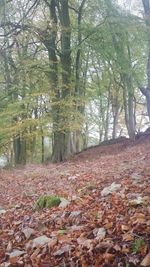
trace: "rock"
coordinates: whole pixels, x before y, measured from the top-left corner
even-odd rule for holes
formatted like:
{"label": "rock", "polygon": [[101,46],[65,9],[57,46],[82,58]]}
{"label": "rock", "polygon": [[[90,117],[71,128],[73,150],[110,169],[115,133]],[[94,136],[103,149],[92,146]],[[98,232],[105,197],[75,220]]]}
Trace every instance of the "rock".
{"label": "rock", "polygon": [[35,233],[35,230],[31,228],[27,227],[29,228],[24,228],[22,231],[26,238],[27,239],[29,239],[31,236],[32,235]]}
{"label": "rock", "polygon": [[11,263],[7,262],[3,262],[0,266],[1,267],[11,267]]}
{"label": "rock", "polygon": [[105,228],[101,227],[103,228],[97,228],[93,230],[93,233],[96,238],[96,239],[100,241],[104,239],[106,235],[106,231]]}
{"label": "rock", "polygon": [[10,252],[9,259],[10,263],[12,264],[16,264],[20,257],[21,256],[25,254],[25,251],[15,250],[11,253]]}
{"label": "rock", "polygon": [[130,201],[129,202],[130,207],[131,206],[135,206],[142,205],[146,204],[146,202],[144,198],[140,196],[137,197],[137,198]]}
{"label": "rock", "polygon": [[64,208],[66,208],[70,203],[70,201],[64,198],[60,198],[61,202],[59,205],[59,207]]}
{"label": "rock", "polygon": [[136,181],[138,181],[142,180],[142,175],[138,174],[139,173],[135,173],[131,175],[131,178]]}
{"label": "rock", "polygon": [[84,229],[84,226],[80,225],[74,225],[69,228],[69,229],[71,232],[80,231]]}
{"label": "rock", "polygon": [[7,213],[6,212],[5,208],[1,206],[0,207],[0,215]]}
{"label": "rock", "polygon": [[75,211],[72,211],[69,217],[71,218],[75,218],[81,215],[81,211],[79,210]]}
{"label": "rock", "polygon": [[7,213],[6,212],[6,210],[5,209],[1,209],[0,207],[0,215]]}
{"label": "rock", "polygon": [[121,188],[121,184],[117,184],[114,182],[109,186],[104,188],[101,192],[101,196],[104,197],[112,193],[117,191]]}
{"label": "rock", "polygon": [[64,245],[61,249],[57,250],[54,254],[54,256],[60,256],[67,252],[69,252],[71,250],[71,246],[69,245]]}
{"label": "rock", "polygon": [[32,249],[41,247],[47,244],[51,241],[51,238],[46,237],[48,236],[42,235],[44,236],[41,236],[29,241],[27,244],[27,247],[25,248],[30,249],[32,248]]}

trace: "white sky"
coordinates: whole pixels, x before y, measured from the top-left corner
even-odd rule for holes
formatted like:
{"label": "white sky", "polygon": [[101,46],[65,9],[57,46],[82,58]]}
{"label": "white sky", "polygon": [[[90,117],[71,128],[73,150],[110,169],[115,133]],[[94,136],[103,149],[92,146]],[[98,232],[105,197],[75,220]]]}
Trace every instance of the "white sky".
{"label": "white sky", "polygon": [[118,4],[122,6],[124,8],[129,10],[133,13],[137,15],[138,13],[138,15],[142,13],[143,12],[142,1],[143,0],[117,0]]}
{"label": "white sky", "polygon": [[134,0],[118,0],[118,4],[126,8],[129,8],[130,10],[132,3],[133,1],[134,3]]}

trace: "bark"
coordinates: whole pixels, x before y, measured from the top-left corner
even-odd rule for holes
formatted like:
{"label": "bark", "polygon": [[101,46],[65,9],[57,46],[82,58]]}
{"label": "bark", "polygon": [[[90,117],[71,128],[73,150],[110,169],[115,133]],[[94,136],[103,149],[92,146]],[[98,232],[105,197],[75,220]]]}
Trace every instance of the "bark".
{"label": "bark", "polygon": [[[77,102],[80,100],[78,100],[80,97],[81,99],[84,94],[84,89],[83,85],[82,85],[80,80],[81,66],[81,52],[82,34],[81,28],[82,16],[83,10],[86,0],[82,0],[80,7],[79,7],[77,20],[78,26],[78,48],[76,56],[75,73],[75,96],[77,97],[77,101],[76,108],[79,112],[83,114],[84,113],[84,109],[82,105],[82,108],[81,105]],[[79,128],[74,134],[74,139],[76,152],[79,152],[80,150],[80,141],[81,131]]]}
{"label": "bark", "polygon": [[146,97],[147,109],[147,111],[149,119],[150,121],[150,89],[146,88],[140,87],[140,90],[142,94]]}
{"label": "bark", "polygon": [[[64,106],[70,95],[70,90],[71,68],[71,53],[70,44],[71,34],[69,13],[68,0],[58,1],[52,0],[50,4],[50,12],[52,23],[52,31],[50,36],[48,36],[48,39],[44,41],[46,46],[48,49],[50,65],[50,79],[52,90],[54,93],[52,108],[53,128],[53,143],[52,162],[58,162],[62,161],[66,159],[70,156],[72,152],[71,139],[71,135],[69,127],[69,112],[64,111]],[[58,82],[58,68],[57,45],[56,46],[57,38],[57,30],[58,18],[61,28],[61,51],[60,55],[61,67],[62,71],[61,72],[62,80],[61,89],[59,89]]]}
{"label": "bark", "polygon": [[42,150],[41,148],[42,152],[42,163],[44,163],[44,158],[45,160],[44,153],[45,155],[44,150],[44,138],[43,133],[41,139],[42,139],[41,142]]}
{"label": "bark", "polygon": [[112,137],[114,140],[117,136],[117,132],[118,120],[120,107],[119,94],[119,88],[116,88],[115,91],[115,97],[112,93],[111,100],[112,107],[113,121],[113,128]]}
{"label": "bark", "polygon": [[125,74],[123,80],[124,80],[123,97],[124,106],[125,114],[125,122],[128,132],[129,137],[132,139],[134,139],[135,135],[135,128],[136,122],[135,124],[134,105],[134,94],[132,90],[132,88],[131,81],[129,81],[130,77],[127,77]]}
{"label": "bark", "polygon": [[[122,80],[124,85],[124,89],[122,89],[126,91],[126,100],[124,98],[124,104],[125,102],[126,101],[126,105],[125,110],[126,108],[125,114],[126,112],[125,119],[127,128],[129,137],[132,139],[136,138],[135,137],[136,127],[135,113],[134,96],[134,90],[133,85],[132,78],[131,74],[122,73]],[[127,53],[128,59],[127,57],[128,63],[128,67],[130,71],[132,70],[131,57],[130,48],[128,42],[128,34],[126,34],[127,38],[127,47],[128,55]]]}
{"label": "bark", "polygon": [[113,116],[113,130],[112,137],[114,140],[117,136],[117,132],[118,120],[118,113],[115,113]]}
{"label": "bark", "polygon": [[[129,137],[133,139],[134,139],[135,133],[135,128],[136,122],[135,124],[134,107],[134,93],[132,79],[132,74],[129,74],[129,71],[132,71],[132,63],[130,49],[128,41],[128,33],[126,33],[126,44],[121,43],[121,45],[119,45],[115,33],[113,33],[113,30],[110,24],[110,28],[112,29],[112,38],[115,50],[116,50],[117,54],[117,59],[119,63],[119,67],[121,68],[121,72],[120,75],[123,86],[123,96],[125,115],[125,121],[128,132]],[[125,61],[126,63],[125,67],[120,60],[122,57]],[[126,45],[127,53],[127,55],[125,51],[125,46],[123,45]],[[127,68],[127,70],[124,69]]]}
{"label": "bark", "polygon": [[79,47],[77,51],[76,58],[76,78],[75,91],[76,95],[80,96],[80,89],[81,91],[80,84],[80,78],[81,62],[81,51],[82,35],[81,28],[82,14],[84,5],[86,1],[87,0],[83,0],[80,6],[78,13],[78,47]]}
{"label": "bark", "polygon": [[129,92],[128,99],[128,104],[129,114],[128,129],[129,137],[132,139],[134,139],[135,135],[135,123],[134,108],[134,97],[131,92]]}
{"label": "bark", "polygon": [[61,132],[55,132],[54,135],[54,146],[56,147],[53,147],[53,159],[52,157],[53,162],[60,162],[65,160],[69,158],[68,157],[71,153],[70,154],[71,148],[71,143],[70,136],[70,132],[66,133],[68,132],[63,133]]}
{"label": "bark", "polygon": [[110,118],[109,114],[110,102],[110,87],[108,90],[108,94],[107,109],[106,114],[105,127],[105,131],[104,140],[108,140],[109,126],[109,118]]}
{"label": "bark", "polygon": [[21,136],[16,137],[13,141],[14,155],[14,161],[15,165],[20,164],[24,164],[22,165],[26,164],[26,139],[25,141],[22,137],[21,139]]}
{"label": "bark", "polygon": [[149,52],[148,52],[147,69],[147,86],[146,88],[140,87],[140,90],[142,93],[146,98],[147,107],[147,111],[149,119],[150,121],[150,34],[149,33],[150,29],[149,31],[150,23],[150,4],[149,0],[142,0],[144,11],[145,17],[145,21],[147,29],[148,41],[148,46]]}
{"label": "bark", "polygon": [[88,127],[88,123],[86,123],[85,126],[85,132],[83,134],[83,149],[86,149],[88,146],[88,142],[89,132]]}

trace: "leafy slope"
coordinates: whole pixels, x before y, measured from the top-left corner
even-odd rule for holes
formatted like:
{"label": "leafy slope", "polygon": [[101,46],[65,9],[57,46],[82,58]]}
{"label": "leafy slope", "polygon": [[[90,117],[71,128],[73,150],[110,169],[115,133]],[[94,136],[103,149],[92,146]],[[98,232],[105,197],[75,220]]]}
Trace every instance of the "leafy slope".
{"label": "leafy slope", "polygon": [[[150,142],[148,138],[136,145],[126,141],[121,143],[102,147],[95,147],[77,155],[71,160],[67,162],[59,164],[39,165],[29,165],[22,169],[10,170],[1,170],[0,175],[0,205],[4,208],[6,212],[0,211],[0,266],[23,266],[27,267],[34,266],[49,267],[60,266],[80,266],[84,267],[115,266],[121,267],[150,266],[150,188],[149,184],[150,172]],[[37,210],[32,209],[37,198],[43,194],[56,195],[69,199],[70,204],[64,208],[56,207],[51,209]],[[106,196],[101,195],[102,190],[114,182],[121,185],[121,189]],[[41,237],[42,243],[35,244],[35,237]],[[50,239],[43,239],[46,237]]]}

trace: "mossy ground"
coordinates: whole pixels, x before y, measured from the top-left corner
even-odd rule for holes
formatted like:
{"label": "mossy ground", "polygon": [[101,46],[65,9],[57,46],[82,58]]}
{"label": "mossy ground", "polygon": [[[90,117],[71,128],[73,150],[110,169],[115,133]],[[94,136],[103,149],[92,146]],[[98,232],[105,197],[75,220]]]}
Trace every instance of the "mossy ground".
{"label": "mossy ground", "polygon": [[51,196],[46,195],[39,197],[37,201],[36,200],[35,209],[51,208],[55,206],[57,206],[61,203],[61,199],[57,196]]}

